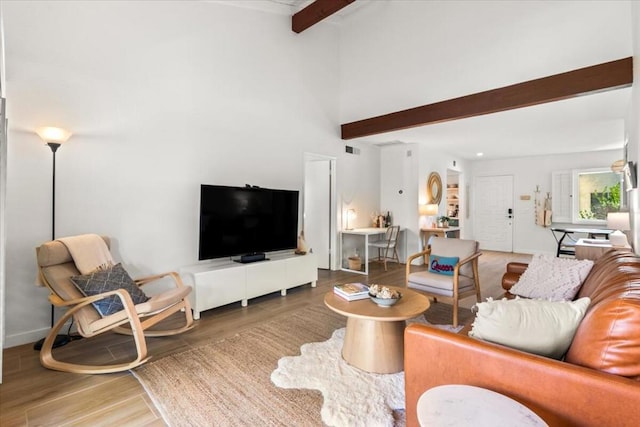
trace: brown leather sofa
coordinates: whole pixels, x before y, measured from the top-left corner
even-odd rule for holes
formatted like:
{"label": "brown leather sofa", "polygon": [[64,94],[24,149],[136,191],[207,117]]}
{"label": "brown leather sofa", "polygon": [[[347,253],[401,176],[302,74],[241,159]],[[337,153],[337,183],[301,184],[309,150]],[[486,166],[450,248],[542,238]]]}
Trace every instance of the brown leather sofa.
{"label": "brown leather sofa", "polygon": [[[471,338],[464,334],[455,334],[424,325],[413,324],[405,330],[405,382],[407,426],[418,426],[416,407],[420,395],[430,388],[447,384],[467,384],[486,388],[513,398],[528,407],[540,416],[551,426],[640,426],[640,258],[628,252],[613,249],[597,260],[575,299],[589,295],[591,303],[562,362]],[[508,291],[527,265],[514,263],[509,265],[503,279],[503,286]]]}

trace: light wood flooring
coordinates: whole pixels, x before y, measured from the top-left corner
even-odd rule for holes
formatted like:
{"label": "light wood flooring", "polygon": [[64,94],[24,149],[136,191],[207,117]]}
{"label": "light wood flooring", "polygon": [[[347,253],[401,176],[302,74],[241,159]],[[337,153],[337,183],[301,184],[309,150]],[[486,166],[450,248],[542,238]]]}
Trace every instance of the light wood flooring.
{"label": "light wood flooring", "polygon": [[[129,372],[103,375],[79,375],[47,370],[40,365],[37,353],[30,344],[4,350],[3,382],[0,386],[0,427],[21,426],[164,426],[163,421],[143,388]],[[369,277],[345,272],[320,270],[316,289],[306,285],[289,290],[285,297],[281,297],[279,292],[249,301],[248,307],[241,307],[239,302],[203,312],[194,329],[179,336],[148,339],[149,354],[155,359],[224,338],[252,326],[310,305],[323,305],[323,296],[333,284],[353,281],[404,286],[405,265],[389,263],[387,273],[378,263],[371,263]],[[95,338],[77,340],[57,350],[62,357],[79,361],[108,362],[129,357],[135,353],[129,337],[108,333]],[[500,280],[508,261],[528,262],[531,257],[527,255],[485,251],[480,258],[480,273],[482,297],[499,297],[502,293]],[[475,303],[474,297],[464,299],[462,305],[469,308]]]}

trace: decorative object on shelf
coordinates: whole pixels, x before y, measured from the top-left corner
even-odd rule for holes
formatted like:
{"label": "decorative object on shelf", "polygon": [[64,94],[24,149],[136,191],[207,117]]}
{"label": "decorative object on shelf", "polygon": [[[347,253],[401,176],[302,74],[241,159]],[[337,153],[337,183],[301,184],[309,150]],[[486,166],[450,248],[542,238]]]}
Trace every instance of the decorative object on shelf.
{"label": "decorative object on shelf", "polygon": [[617,247],[624,247],[628,246],[628,241],[626,231],[630,230],[630,220],[628,212],[609,212],[607,215],[607,228],[614,230],[614,233],[609,234],[608,238],[612,246]]}
{"label": "decorative object on shelf", "polygon": [[346,225],[345,229],[348,230],[352,230],[353,228],[353,222],[356,218],[356,213],[355,209],[348,209],[346,213]]}
{"label": "decorative object on shelf", "polygon": [[371,216],[372,222],[372,226],[375,228],[385,228],[386,226],[387,220],[387,216],[379,213],[377,212],[372,212],[370,216]]}
{"label": "decorative object on shelf", "polygon": [[442,196],[442,182],[440,176],[437,172],[432,172],[429,176],[427,182],[427,186],[426,190],[427,196],[427,200],[429,204],[434,204],[438,205],[440,203]]}
{"label": "decorative object on shelf", "polygon": [[[64,143],[71,137],[72,133],[64,129],[55,127],[40,127],[35,131],[38,135],[52,151],[53,158],[52,169],[52,188],[51,233],[51,240],[55,240],[55,217],[56,169],[56,152],[60,146]],[[53,348],[59,347],[65,345],[71,340],[69,335],[58,335],[55,340]],[[35,343],[34,350],[40,350],[45,340],[43,339]],[[51,327],[54,327],[54,306],[51,304]]]}
{"label": "decorative object on shelf", "polygon": [[449,222],[450,218],[446,216],[441,216],[437,218],[437,227],[440,228],[448,228],[449,226]]}
{"label": "decorative object on shelf", "polygon": [[301,255],[305,255],[308,251],[309,250],[304,236],[304,230],[302,230],[297,240],[297,248],[295,252],[295,254]]}

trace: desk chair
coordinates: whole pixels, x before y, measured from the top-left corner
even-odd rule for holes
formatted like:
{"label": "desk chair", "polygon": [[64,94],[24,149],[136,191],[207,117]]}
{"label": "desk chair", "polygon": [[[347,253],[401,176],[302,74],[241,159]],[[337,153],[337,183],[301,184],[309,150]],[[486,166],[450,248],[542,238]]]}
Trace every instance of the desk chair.
{"label": "desk chair", "polygon": [[385,235],[384,240],[369,243],[369,246],[377,249],[378,255],[375,261],[384,263],[384,268],[387,272],[387,259],[398,263],[400,262],[397,250],[397,243],[400,226],[391,226],[387,228]]}

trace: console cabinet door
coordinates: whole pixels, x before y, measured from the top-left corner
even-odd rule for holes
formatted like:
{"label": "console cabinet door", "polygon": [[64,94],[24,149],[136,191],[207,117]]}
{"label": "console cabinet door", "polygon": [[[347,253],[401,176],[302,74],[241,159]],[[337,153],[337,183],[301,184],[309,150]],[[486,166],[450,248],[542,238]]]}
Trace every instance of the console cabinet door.
{"label": "console cabinet door", "polygon": [[249,299],[284,289],[286,289],[287,277],[285,260],[272,260],[270,261],[258,262],[246,265],[246,281],[247,285],[246,294],[246,298]]}
{"label": "console cabinet door", "polygon": [[227,268],[198,273],[194,275],[195,285],[190,297],[196,311],[202,311],[234,302],[243,300],[245,298],[246,286],[246,269],[239,267],[235,268]]}
{"label": "console cabinet door", "polygon": [[311,253],[290,258],[286,260],[287,268],[286,267],[287,275],[287,287],[292,287],[307,283],[316,281],[318,270],[315,254]]}

